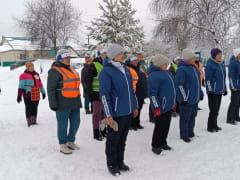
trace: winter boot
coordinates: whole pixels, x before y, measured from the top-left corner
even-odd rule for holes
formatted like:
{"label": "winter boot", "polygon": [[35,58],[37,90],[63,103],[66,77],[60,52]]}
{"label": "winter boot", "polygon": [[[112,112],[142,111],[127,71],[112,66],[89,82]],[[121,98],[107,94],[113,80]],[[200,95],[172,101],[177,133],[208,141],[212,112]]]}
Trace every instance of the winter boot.
{"label": "winter boot", "polygon": [[101,136],[104,138],[108,137],[107,136],[107,132],[105,127],[103,131],[101,129]]}
{"label": "winter boot", "polygon": [[117,176],[121,174],[118,168],[112,167],[113,166],[108,166],[108,169],[110,173],[114,176]]}
{"label": "winter boot", "polygon": [[119,167],[119,170],[122,171],[130,171],[130,169],[128,165],[126,165],[123,161],[122,163]]}
{"label": "winter boot", "polygon": [[97,141],[102,141],[103,139],[103,138],[100,133],[100,130],[98,129],[93,129],[94,139],[99,140]]}
{"label": "winter boot", "polygon": [[27,118],[27,125],[29,128],[32,124],[30,118]]}
{"label": "winter boot", "polygon": [[162,148],[158,148],[152,147],[152,152],[158,155],[160,155],[162,151]]}
{"label": "winter boot", "polygon": [[72,154],[72,150],[69,149],[66,144],[60,144],[60,152],[64,154]]}
{"label": "winter boot", "polygon": [[89,109],[85,109],[86,114],[91,114],[90,110]]}
{"label": "winter boot", "polygon": [[36,117],[35,116],[31,116],[32,118],[32,123],[33,125],[37,125]]}
{"label": "winter boot", "polygon": [[74,143],[72,142],[67,142],[67,144],[66,144],[69,149],[74,150],[80,150],[80,147]]}
{"label": "winter boot", "polygon": [[171,151],[173,149],[168,145],[167,144],[161,147],[163,148],[161,149]]}

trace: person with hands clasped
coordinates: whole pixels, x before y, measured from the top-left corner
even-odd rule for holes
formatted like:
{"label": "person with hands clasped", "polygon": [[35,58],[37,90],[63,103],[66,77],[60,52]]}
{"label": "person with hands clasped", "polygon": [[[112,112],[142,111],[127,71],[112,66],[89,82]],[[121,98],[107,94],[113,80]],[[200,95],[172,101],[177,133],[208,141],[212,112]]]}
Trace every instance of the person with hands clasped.
{"label": "person with hands clasped", "polygon": [[178,103],[179,101],[180,107],[180,137],[184,142],[189,143],[191,140],[195,135],[194,133],[195,119],[197,115],[199,101],[202,100],[204,95],[202,89],[201,90],[200,74],[198,70],[195,66],[195,61],[199,59],[195,56],[195,51],[191,49],[184,49],[182,53],[182,60],[178,64],[178,69],[176,73],[176,79],[177,99]]}
{"label": "person with hands clasped", "polygon": [[206,68],[205,69],[205,73],[206,89],[208,96],[208,103],[210,112],[209,113],[207,128],[207,131],[212,133],[215,132],[222,130],[222,128],[217,125],[217,119],[219,111],[221,104],[222,95],[226,96],[227,95],[226,82],[226,70],[224,62],[222,60],[222,52],[221,50],[217,48],[213,48],[211,51],[211,57],[207,62]]}
{"label": "person with hands clasped", "polygon": [[[48,71],[47,88],[50,109],[56,112],[57,124],[57,133],[58,139],[60,146],[60,152],[64,154],[72,154],[72,150],[79,150],[80,148],[74,143],[76,134],[78,130],[80,123],[80,108],[82,107],[80,95],[80,78],[79,73],[70,66],[70,52],[65,49],[61,49],[57,51],[56,61],[52,65],[51,69]],[[67,127],[69,123],[69,128]]]}
{"label": "person with hands clasped", "polygon": [[42,94],[42,99],[45,99],[46,95],[44,88],[39,75],[35,70],[34,68],[34,64],[32,62],[28,62],[24,65],[26,66],[26,70],[20,75],[17,101],[19,104],[22,100],[22,95],[24,99],[26,117],[28,128],[32,125],[36,125],[37,123],[37,116],[38,106],[40,98],[40,91]]}
{"label": "person with hands clasped", "polygon": [[176,92],[173,78],[171,72],[166,70],[170,61],[166,56],[160,54],[153,57],[152,62],[149,69],[149,74],[147,82],[148,86],[148,94],[150,99],[152,111],[154,112],[155,124],[152,139],[152,151],[156,154],[160,154],[164,150],[169,150],[173,149],[167,144],[167,138],[169,130],[171,119],[172,110],[176,110]]}
{"label": "person with hands clasped", "polygon": [[[109,60],[107,64],[103,68],[101,72],[99,77],[100,85],[100,96],[103,107],[105,118],[105,122],[108,126],[107,132],[106,148],[105,153],[106,151],[107,166],[110,173],[115,176],[120,174],[120,171],[129,171],[130,168],[124,162],[124,158],[125,146],[129,129],[131,122],[132,116],[136,117],[138,113],[138,109],[137,100],[133,90],[133,86],[132,79],[130,72],[124,65],[125,59],[124,48],[117,44],[113,44],[108,47],[107,52]],[[117,131],[114,127],[117,122],[118,127]]]}
{"label": "person with hands clasped", "polygon": [[238,124],[236,122],[236,121],[240,121],[239,113],[240,103],[240,48],[233,50],[233,55],[230,60],[229,68],[229,72],[228,74],[229,78],[229,82],[231,91],[231,96],[230,103],[228,108],[227,119],[227,123],[234,125]]}

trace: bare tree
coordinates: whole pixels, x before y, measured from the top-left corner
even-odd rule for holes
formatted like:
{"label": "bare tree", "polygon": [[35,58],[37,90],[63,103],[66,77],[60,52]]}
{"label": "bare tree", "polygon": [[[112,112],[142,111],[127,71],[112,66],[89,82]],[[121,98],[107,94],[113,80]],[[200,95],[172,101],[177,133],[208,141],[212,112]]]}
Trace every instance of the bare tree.
{"label": "bare tree", "polygon": [[222,48],[224,47],[224,43],[228,37],[230,28],[233,26],[234,18],[234,11],[239,7],[240,1],[238,0],[166,0],[152,0],[151,7],[152,12],[156,15],[156,20],[158,23],[155,30],[155,36],[160,37],[164,39],[169,42],[173,41],[178,46],[185,48],[189,43],[193,41],[206,44],[207,43],[212,46],[218,46]]}
{"label": "bare tree", "polygon": [[47,47],[54,47],[55,53],[57,50],[57,46],[65,46],[68,41],[74,39],[78,37],[78,30],[80,22],[81,13],[76,9],[73,6],[70,2],[70,0],[31,0],[27,1],[25,6],[26,10],[23,19],[17,19],[18,24],[24,29],[27,35],[33,39],[40,39],[40,43],[42,48]]}

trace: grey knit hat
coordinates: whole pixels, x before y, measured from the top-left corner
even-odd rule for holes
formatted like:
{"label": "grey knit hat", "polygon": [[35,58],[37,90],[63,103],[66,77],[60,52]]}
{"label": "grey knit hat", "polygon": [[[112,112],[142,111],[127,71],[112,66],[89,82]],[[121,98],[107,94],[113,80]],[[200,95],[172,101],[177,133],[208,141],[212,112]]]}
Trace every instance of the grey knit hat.
{"label": "grey knit hat", "polygon": [[159,67],[162,65],[167,64],[171,63],[170,62],[169,58],[161,54],[157,54],[157,55],[153,57],[152,62],[154,66]]}
{"label": "grey knit hat", "polygon": [[127,51],[124,49],[124,48],[117,44],[114,44],[110,45],[107,49],[107,55],[110,60],[114,59],[119,53],[123,53]]}
{"label": "grey knit hat", "polygon": [[185,60],[189,60],[194,57],[196,57],[195,52],[194,50],[190,49],[184,49],[182,52],[182,58]]}

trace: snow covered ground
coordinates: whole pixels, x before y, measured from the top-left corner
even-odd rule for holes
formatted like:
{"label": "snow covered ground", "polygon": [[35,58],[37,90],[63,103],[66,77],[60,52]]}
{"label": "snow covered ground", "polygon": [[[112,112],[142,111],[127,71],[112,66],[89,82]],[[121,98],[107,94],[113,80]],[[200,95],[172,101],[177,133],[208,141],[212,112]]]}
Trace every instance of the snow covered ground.
{"label": "snow covered ground", "polygon": [[[6,68],[0,68],[0,86],[2,90],[0,97],[0,180],[67,180],[114,179],[107,171],[105,159],[105,142],[98,142],[92,139],[92,132],[91,115],[87,115],[81,109],[81,124],[77,135],[76,142],[81,147],[81,151],[76,151],[71,155],[64,155],[59,152],[59,147],[56,134],[56,120],[54,112],[49,110],[47,98],[40,101],[39,107],[38,122],[40,125],[28,128],[26,124],[23,101],[20,105],[16,101],[19,75],[24,71],[24,66],[15,70],[11,71]],[[225,123],[230,94],[226,97],[223,97],[219,118],[219,125],[224,129],[220,132],[211,134],[206,131],[206,127],[208,114],[207,97],[200,103],[200,107],[204,110],[199,111],[196,122],[195,134],[197,135],[191,143],[187,144],[179,139],[179,119],[173,117],[168,140],[169,145],[173,147],[173,151],[164,151],[161,155],[157,156],[151,152],[151,138],[154,125],[148,122],[148,100],[144,106],[141,117],[141,121],[145,128],[136,132],[130,131],[127,142],[125,162],[132,168],[131,172],[123,173],[117,179],[138,179],[185,180],[239,180],[240,160],[240,125],[232,126]],[[40,73],[40,63],[44,69],[41,78],[46,88],[47,71],[52,63],[51,61],[39,61],[35,63],[35,69]]]}

